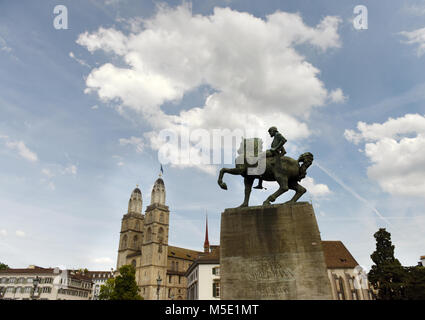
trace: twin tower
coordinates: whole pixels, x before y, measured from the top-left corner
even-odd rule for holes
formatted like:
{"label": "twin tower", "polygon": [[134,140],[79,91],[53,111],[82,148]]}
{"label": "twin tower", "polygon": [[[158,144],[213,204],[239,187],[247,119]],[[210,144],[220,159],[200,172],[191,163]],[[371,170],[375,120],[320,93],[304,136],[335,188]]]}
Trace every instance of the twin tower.
{"label": "twin tower", "polygon": [[130,264],[134,266],[136,270],[136,281],[140,289],[140,293],[146,300],[161,299],[165,290],[160,290],[161,297],[158,297],[158,279],[161,279],[164,286],[166,285],[168,241],[169,227],[169,208],[165,204],[166,195],[164,182],[160,175],[153,187],[151,195],[151,204],[147,206],[144,216],[142,213],[142,194],[139,188],[134,189],[129,200],[128,211],[122,218],[117,264],[117,270],[123,265]]}

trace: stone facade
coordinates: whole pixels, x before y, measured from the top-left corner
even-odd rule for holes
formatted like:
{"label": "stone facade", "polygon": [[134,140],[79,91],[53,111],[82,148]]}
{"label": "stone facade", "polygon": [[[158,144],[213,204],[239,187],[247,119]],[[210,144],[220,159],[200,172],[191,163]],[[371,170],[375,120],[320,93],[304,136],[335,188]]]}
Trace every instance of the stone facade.
{"label": "stone facade", "polygon": [[222,214],[220,240],[221,298],[227,300],[291,300],[314,299],[326,300],[332,297],[319,230],[312,206],[306,202],[292,204],[226,209]]}
{"label": "stone facade", "polygon": [[[141,190],[137,188],[132,192],[129,202],[128,211],[122,218],[119,247],[117,261],[117,271],[122,265],[130,264],[136,268],[136,281],[140,289],[141,296],[146,300],[181,300],[186,299],[187,280],[184,274],[192,262],[196,259],[200,252],[168,245],[170,209],[166,204],[166,194],[164,180],[160,176],[153,186],[150,205],[146,207],[145,214],[142,214],[142,207],[143,203]],[[162,280],[158,287],[158,279]]]}

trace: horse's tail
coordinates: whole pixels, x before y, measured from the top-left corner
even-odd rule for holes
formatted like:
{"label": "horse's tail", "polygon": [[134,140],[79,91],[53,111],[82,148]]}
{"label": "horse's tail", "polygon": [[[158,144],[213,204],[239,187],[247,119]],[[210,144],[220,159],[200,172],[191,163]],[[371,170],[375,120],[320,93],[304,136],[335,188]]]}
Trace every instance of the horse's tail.
{"label": "horse's tail", "polygon": [[306,152],[299,156],[298,161],[299,165],[301,163],[299,170],[299,174],[298,181],[301,181],[306,175],[308,167],[310,167],[314,159],[313,154],[309,152]]}

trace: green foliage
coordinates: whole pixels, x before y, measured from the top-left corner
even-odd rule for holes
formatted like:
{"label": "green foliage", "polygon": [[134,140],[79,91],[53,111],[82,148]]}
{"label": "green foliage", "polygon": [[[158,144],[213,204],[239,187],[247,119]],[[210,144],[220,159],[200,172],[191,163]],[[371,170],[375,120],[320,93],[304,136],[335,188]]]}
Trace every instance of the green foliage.
{"label": "green foliage", "polygon": [[9,266],[3,263],[0,263],[0,270],[4,270],[9,269]]}
{"label": "green foliage", "polygon": [[101,286],[99,295],[99,299],[102,300],[112,300],[112,298],[114,291],[115,283],[115,279],[113,278],[111,278],[107,280],[105,284]]}
{"label": "green foliage", "polygon": [[139,294],[139,289],[135,280],[135,268],[131,265],[123,265],[119,270],[120,275],[113,279],[108,279],[104,286],[102,284],[100,291],[99,299],[104,300],[142,300],[142,298]]}
{"label": "green foliage", "polygon": [[425,267],[421,266],[417,266],[413,267],[405,267],[406,274],[405,297],[409,300],[425,300]]}
{"label": "green foliage", "polygon": [[400,263],[394,256],[394,246],[391,241],[391,234],[382,228],[374,234],[376,241],[376,251],[371,256],[372,261],[375,263],[372,267],[369,273],[368,278],[372,286],[379,291],[376,298],[379,300],[396,300],[405,299],[404,288],[405,287],[406,273]]}

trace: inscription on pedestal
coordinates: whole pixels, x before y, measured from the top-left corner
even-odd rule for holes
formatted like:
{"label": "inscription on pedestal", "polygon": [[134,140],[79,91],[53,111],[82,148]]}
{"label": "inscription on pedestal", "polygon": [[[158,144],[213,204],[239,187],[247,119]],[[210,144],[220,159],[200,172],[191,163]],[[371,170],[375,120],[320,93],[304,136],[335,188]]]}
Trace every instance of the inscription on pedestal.
{"label": "inscription on pedestal", "polygon": [[287,205],[277,205],[269,207],[253,207],[227,210],[222,214],[221,229],[221,256],[220,260],[221,268],[221,287],[222,299],[331,299],[331,291],[322,249],[320,235],[312,206],[306,202],[291,206]]}

